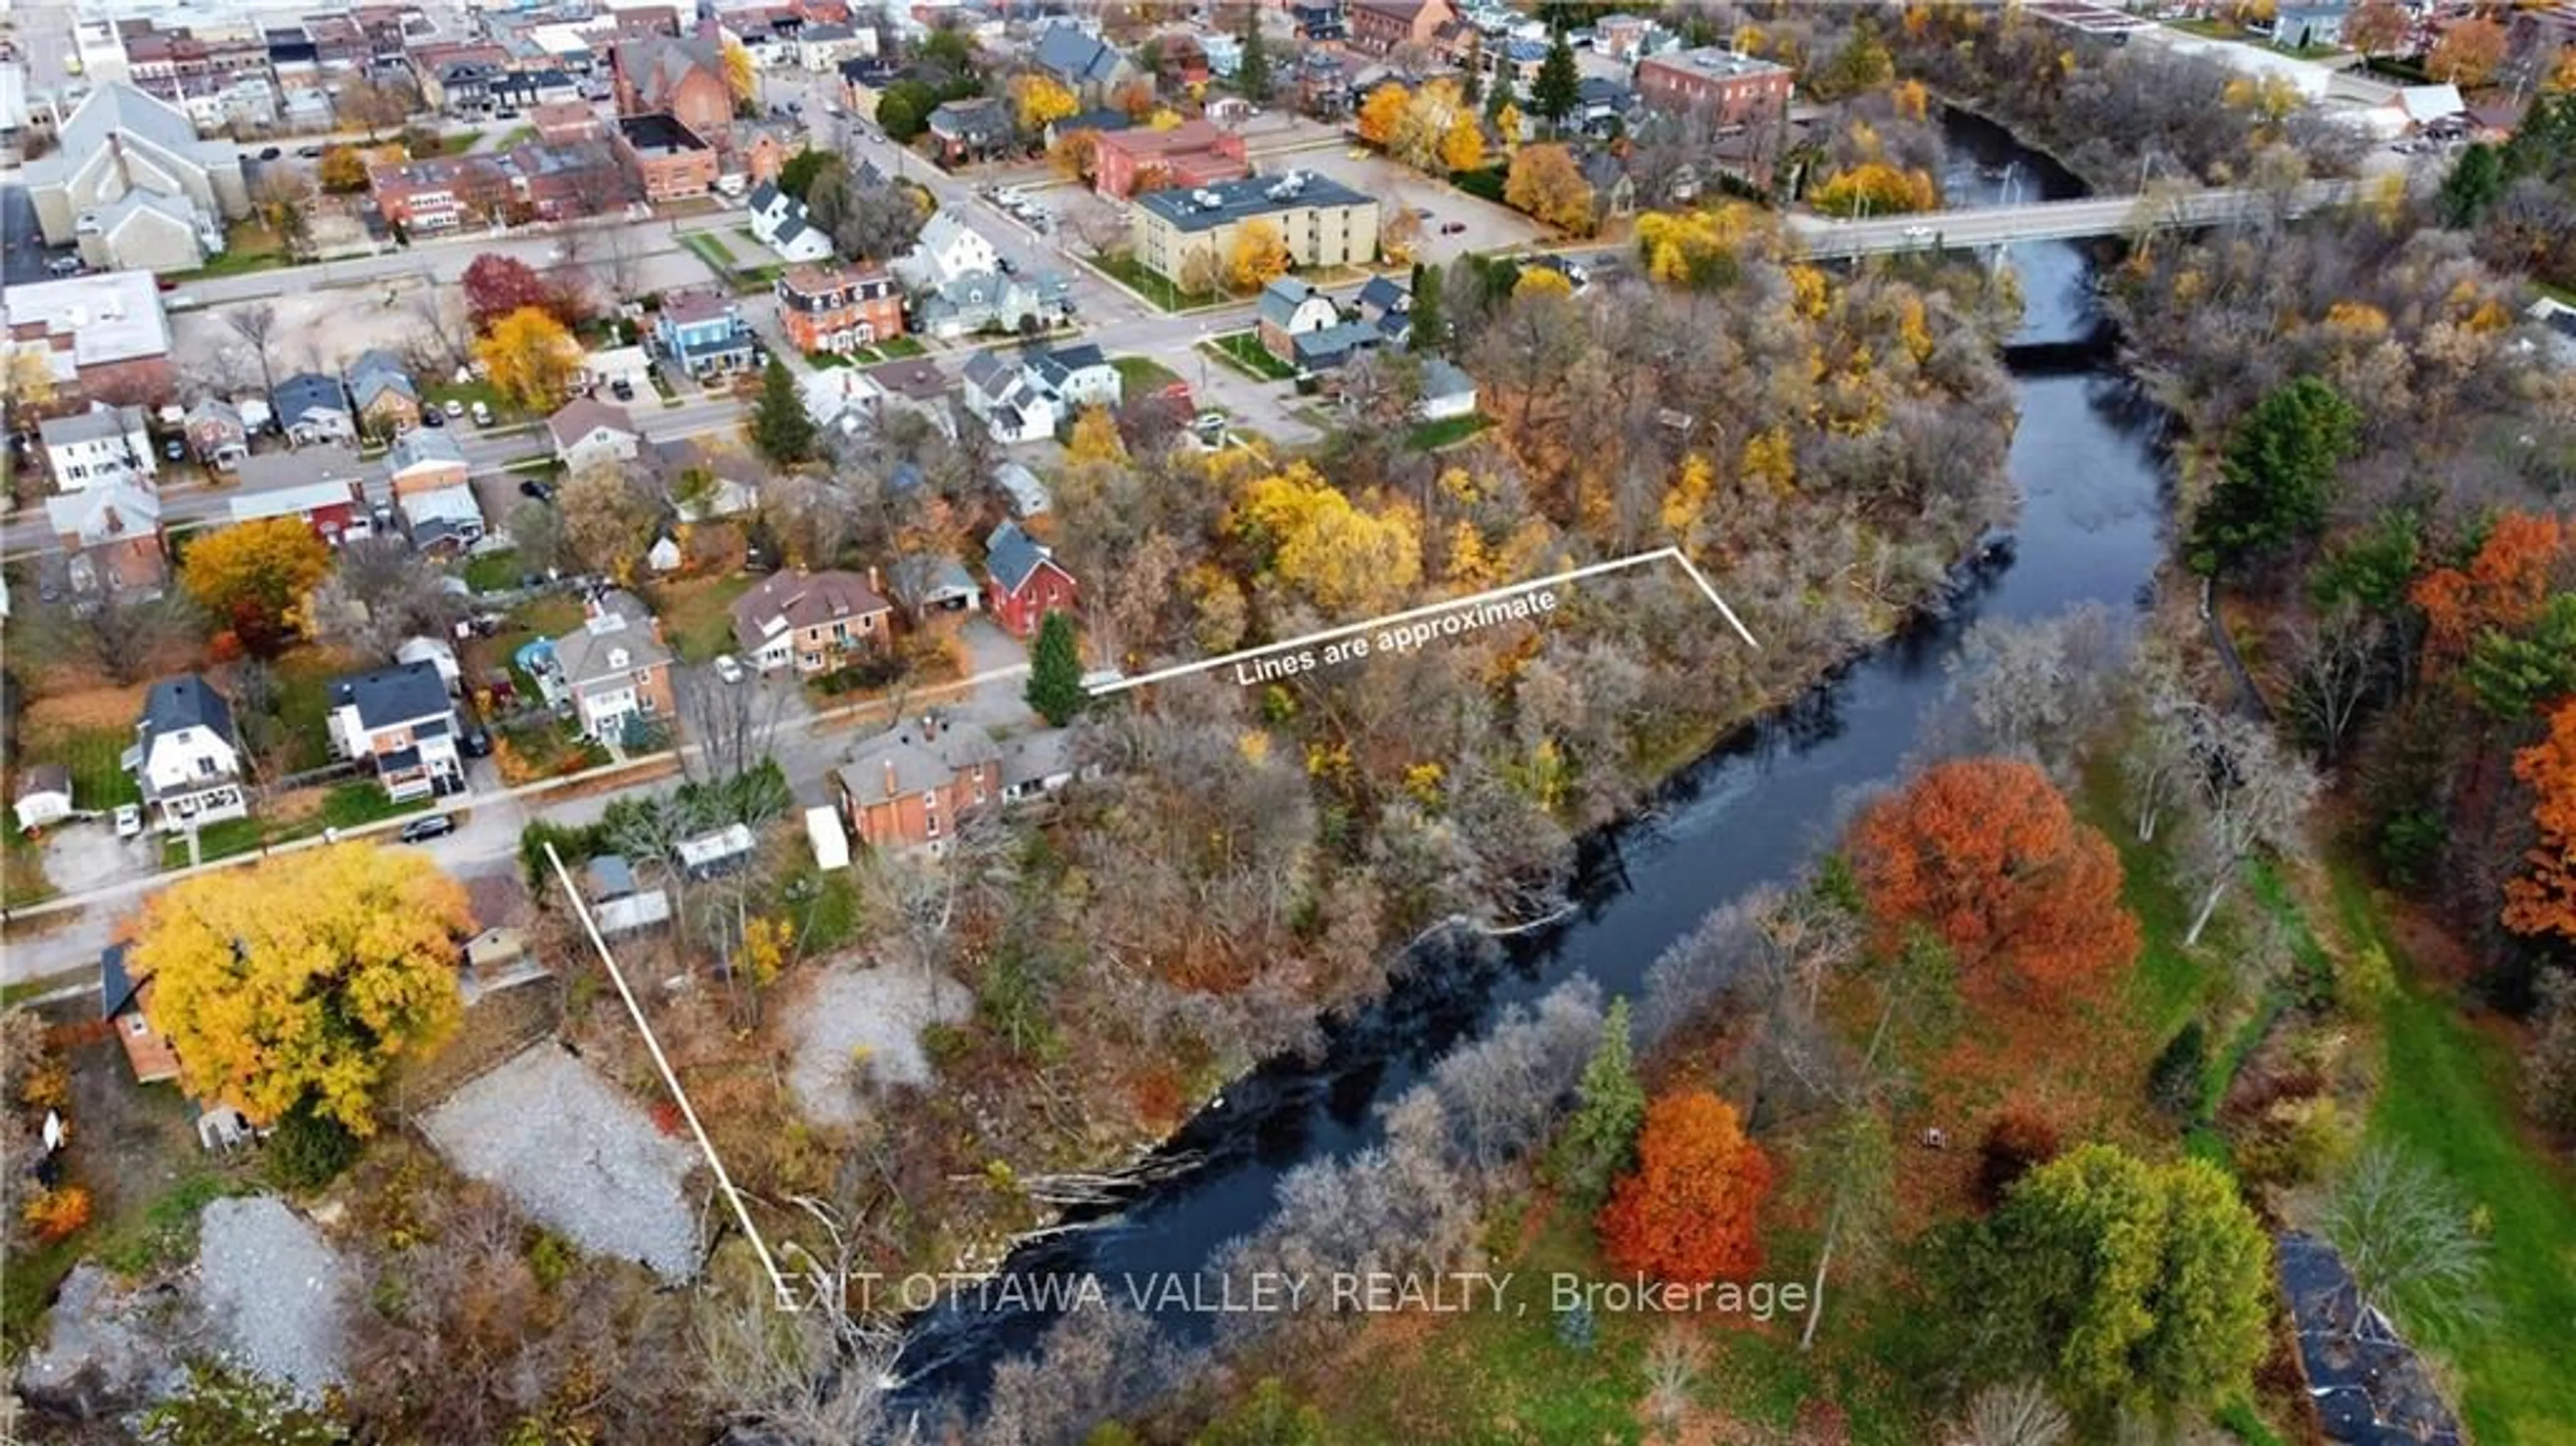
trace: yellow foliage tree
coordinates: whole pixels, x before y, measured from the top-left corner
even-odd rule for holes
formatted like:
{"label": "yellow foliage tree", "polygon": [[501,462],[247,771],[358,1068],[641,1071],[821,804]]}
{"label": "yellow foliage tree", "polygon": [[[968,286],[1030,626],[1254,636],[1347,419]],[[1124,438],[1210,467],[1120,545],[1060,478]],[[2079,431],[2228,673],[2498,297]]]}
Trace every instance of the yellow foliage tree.
{"label": "yellow foliage tree", "polygon": [[1762,482],[1776,493],[1786,493],[1795,486],[1795,446],[1785,428],[1775,426],[1748,439],[1744,448],[1740,471],[1745,480]]}
{"label": "yellow foliage tree", "polygon": [[1473,114],[1462,108],[1450,121],[1440,145],[1440,158],[1443,165],[1452,172],[1471,172],[1481,169],[1485,163],[1485,140],[1481,126]]}
{"label": "yellow foliage tree", "polygon": [[0,368],[0,398],[13,406],[39,408],[50,404],[55,394],[53,371],[47,353],[38,347],[13,347],[6,352],[5,366]]}
{"label": "yellow foliage tree", "polygon": [[1033,135],[1043,132],[1050,123],[1076,115],[1080,102],[1070,89],[1044,74],[1029,73],[1014,78],[1009,85],[1016,119],[1021,130]]}
{"label": "yellow foliage tree", "polygon": [[454,963],[457,945],[475,929],[465,890],[418,852],[355,842],[278,856],[247,872],[225,871],[184,880],[147,901],[129,967],[153,980],[153,1017],[174,1043],[188,1094],[233,1105],[257,1122],[271,1122],[302,1102],[361,1136],[374,1131],[374,1102],[389,1065],[431,1053],[449,1037],[461,1015]]}
{"label": "yellow foliage tree", "polygon": [[1126,460],[1127,454],[1112,414],[1106,407],[1090,406],[1081,410],[1072,429],[1068,447],[1068,457],[1073,462],[1119,463]]}
{"label": "yellow foliage tree", "polygon": [[745,924],[741,952],[744,972],[755,987],[764,987],[775,980],[784,967],[793,948],[794,929],[785,919],[768,916],[755,916]]}
{"label": "yellow foliage tree", "polygon": [[723,42],[722,57],[725,78],[729,89],[737,102],[748,102],[754,98],[758,83],[757,68],[753,58],[745,45],[738,40],[728,38]]}
{"label": "yellow foliage tree", "polygon": [[1247,489],[1234,515],[1237,532],[1269,552],[1269,571],[1331,613],[1352,613],[1384,608],[1401,600],[1420,579],[1422,550],[1418,517],[1399,503],[1374,513],[1360,508],[1302,461],[1284,472],[1257,478]]}
{"label": "yellow foliage tree", "polygon": [[301,630],[301,614],[312,591],[332,571],[331,553],[300,516],[252,521],[203,533],[185,552],[180,581],[190,597],[247,648],[264,656],[272,655]]}
{"label": "yellow foliage tree", "polygon": [[1411,93],[1401,84],[1387,83],[1371,92],[1358,111],[1356,129],[1363,140],[1382,147],[1389,145],[1411,99]]}
{"label": "yellow foliage tree", "polygon": [[2474,14],[2448,23],[2426,59],[2426,69],[2434,79],[2468,89],[2484,86],[2492,79],[2506,55],[2508,33],[2500,23]]}
{"label": "yellow foliage tree", "polygon": [[476,353],[494,387],[521,409],[536,413],[553,409],[582,365],[582,350],[562,324],[540,307],[523,307],[502,318],[476,345]]}
{"label": "yellow foliage tree", "polygon": [[1818,210],[1839,216],[1882,215],[1934,210],[1939,205],[1937,188],[1928,173],[1918,169],[1904,169],[1882,161],[1869,161],[1835,174],[1817,188],[1810,198]]}
{"label": "yellow foliage tree", "polygon": [[1147,118],[1145,123],[1148,130],[1165,131],[1176,129],[1183,123],[1183,118],[1178,112],[1167,107],[1155,109]]}
{"label": "yellow foliage tree", "polygon": [[1731,201],[1713,208],[1681,212],[1650,212],[1638,217],[1637,238],[1652,279],[1667,284],[1705,289],[1728,285],[1738,278],[1746,251],[1758,245],[1766,245],[1770,221],[1756,207]]}
{"label": "yellow foliage tree", "polygon": [[1557,143],[1522,147],[1514,156],[1505,179],[1504,201],[1549,226],[1579,235],[1590,234],[1595,226],[1595,193],[1566,146]]}
{"label": "yellow foliage tree", "polygon": [[1929,91],[1919,80],[1909,79],[1895,86],[1892,97],[1897,112],[1901,115],[1917,121],[1925,121],[1928,110]]}
{"label": "yellow foliage tree", "polygon": [[1572,283],[1564,274],[1551,268],[1532,266],[1524,269],[1515,282],[1512,295],[1515,299],[1540,296],[1570,297],[1573,293]]}
{"label": "yellow foliage tree", "polygon": [[1244,221],[1238,228],[1228,259],[1228,275],[1231,285],[1239,292],[1257,291],[1288,271],[1291,258],[1284,236],[1276,225],[1262,218]]}
{"label": "yellow foliage tree", "polygon": [[1829,307],[1831,298],[1830,284],[1825,274],[1815,267],[1798,263],[1786,269],[1792,290],[1792,305],[1800,315],[1812,320],[1822,318]]}
{"label": "yellow foliage tree", "polygon": [[1686,540],[1702,515],[1714,487],[1714,470],[1706,456],[1694,453],[1685,458],[1662,502],[1660,519],[1665,529]]}
{"label": "yellow foliage tree", "polygon": [[1525,128],[1525,116],[1516,103],[1506,101],[1494,115],[1494,125],[1506,148],[1516,148],[1521,142]]}

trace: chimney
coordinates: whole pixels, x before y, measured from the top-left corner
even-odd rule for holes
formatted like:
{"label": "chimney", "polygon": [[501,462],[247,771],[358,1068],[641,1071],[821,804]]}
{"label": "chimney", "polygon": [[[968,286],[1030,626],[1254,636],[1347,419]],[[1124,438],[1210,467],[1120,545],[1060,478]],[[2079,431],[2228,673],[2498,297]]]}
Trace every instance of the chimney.
{"label": "chimney", "polygon": [[888,758],[883,763],[884,788],[886,799],[891,800],[897,795],[897,781],[896,768],[892,759]]}
{"label": "chimney", "polygon": [[878,566],[872,562],[868,567],[867,574],[868,583],[871,590],[881,595],[883,591]]}

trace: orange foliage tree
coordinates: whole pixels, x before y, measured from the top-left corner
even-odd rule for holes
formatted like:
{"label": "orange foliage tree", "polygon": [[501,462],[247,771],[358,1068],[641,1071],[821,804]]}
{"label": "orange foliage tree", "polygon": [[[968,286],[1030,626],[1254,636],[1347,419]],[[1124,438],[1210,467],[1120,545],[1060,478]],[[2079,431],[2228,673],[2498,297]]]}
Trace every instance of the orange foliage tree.
{"label": "orange foliage tree", "polygon": [[1734,1108],[1707,1090],[1686,1089],[1664,1094],[1650,1105],[1638,1138],[1638,1167],[1618,1181],[1597,1222],[1605,1254],[1622,1270],[1641,1272],[1664,1282],[1693,1283],[1749,1276],[1761,1263],[1755,1217],[1773,1185],[1773,1166],[1759,1147],[1745,1137]]}
{"label": "orange foliage tree", "polygon": [[2121,872],[2115,852],[2100,832],[2075,819],[2064,799],[2035,765],[2001,758],[1940,763],[1862,813],[1850,836],[1851,861],[1873,912],[1885,925],[1920,924],[1950,947],[1965,982],[2004,987],[2021,982],[2054,990],[2104,976],[2133,963],[2139,947],[2138,927],[2120,903]]}
{"label": "orange foliage tree", "polygon": [[2533,622],[2550,596],[2554,579],[2570,560],[2570,539],[2559,519],[2549,515],[2508,512],[2499,518],[2466,568],[2443,567],[2430,571],[2415,584],[2411,597],[2427,618],[2425,653],[2428,669],[2438,670],[2463,661],[2478,637],[2491,629],[2514,630]]}
{"label": "orange foliage tree", "polygon": [[2539,842],[2527,855],[2531,872],[2505,882],[2506,907],[2501,918],[2508,928],[2523,934],[2553,933],[2576,943],[2576,698],[2560,702],[2552,713],[2547,738],[2515,755],[2514,774],[2534,789],[2533,821]]}

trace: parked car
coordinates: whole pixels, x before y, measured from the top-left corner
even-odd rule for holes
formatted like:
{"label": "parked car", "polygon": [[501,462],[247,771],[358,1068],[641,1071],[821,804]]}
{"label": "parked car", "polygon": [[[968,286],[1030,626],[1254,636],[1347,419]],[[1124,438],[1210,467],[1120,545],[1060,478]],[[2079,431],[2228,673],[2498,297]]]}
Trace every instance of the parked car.
{"label": "parked car", "polygon": [[443,414],[449,419],[461,419],[467,414],[464,404],[460,401],[452,398],[443,403]]}
{"label": "parked car", "polygon": [[399,839],[405,843],[420,843],[453,833],[456,826],[452,815],[440,813],[415,819],[405,824],[399,831]]}
{"label": "parked car", "polygon": [[50,274],[58,277],[79,274],[83,269],[83,262],[76,256],[63,256],[48,261],[46,269]]}
{"label": "parked car", "polygon": [[117,835],[120,839],[133,838],[142,832],[143,823],[141,811],[137,804],[118,805],[114,813],[114,824]]}
{"label": "parked car", "polygon": [[489,427],[493,420],[492,414],[487,404],[477,399],[471,406],[472,419],[478,427]]}
{"label": "parked car", "polygon": [[725,654],[717,657],[714,661],[713,668],[719,679],[728,684],[736,684],[741,682],[745,676],[745,670],[733,655]]}
{"label": "parked car", "polygon": [[621,378],[613,382],[610,389],[613,397],[621,402],[634,400],[634,389],[632,383]]}
{"label": "parked car", "polygon": [[519,489],[522,495],[542,503],[551,503],[553,499],[553,490],[545,483],[533,478],[522,479]]}
{"label": "parked car", "polygon": [[489,757],[492,751],[492,741],[488,732],[479,725],[467,728],[459,740],[459,749],[465,756],[475,758]]}
{"label": "parked car", "polygon": [[265,161],[272,161],[280,159],[281,151],[279,147],[269,146],[258,151],[258,159]]}
{"label": "parked car", "polygon": [[165,458],[174,462],[183,460],[186,454],[184,445],[180,440],[172,439],[166,442],[163,449]]}
{"label": "parked car", "polygon": [[300,159],[317,160],[323,156],[325,147],[315,145],[302,147],[297,150],[296,154]]}
{"label": "parked car", "polygon": [[424,426],[433,427],[441,427],[445,425],[446,418],[442,410],[437,407],[433,406],[423,409],[421,420]]}
{"label": "parked car", "polygon": [[1439,229],[1441,235],[1452,235],[1463,233],[1467,228],[1465,222],[1453,220],[1442,223]]}

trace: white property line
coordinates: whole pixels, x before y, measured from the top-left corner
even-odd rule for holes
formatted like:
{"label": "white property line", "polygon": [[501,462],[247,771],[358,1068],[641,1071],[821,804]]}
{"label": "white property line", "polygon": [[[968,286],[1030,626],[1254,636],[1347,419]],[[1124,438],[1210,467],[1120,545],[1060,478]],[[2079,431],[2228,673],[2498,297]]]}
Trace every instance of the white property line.
{"label": "white property line", "polygon": [[544,849],[558,879],[634,1021],[653,1059],[762,1265],[774,1283],[779,1309],[792,1312],[800,1309],[794,1292],[775,1262],[744,1201],[703,1128],[636,999],[552,842],[547,842]]}
{"label": "white property line", "polygon": [[1542,577],[1188,663],[1171,666],[1136,677],[1106,683],[1088,690],[1094,699],[1149,684],[1200,672],[1276,652],[1339,639],[1397,623],[1446,613],[1488,601],[1503,599],[1560,584],[1667,559],[1679,563],[1745,644],[1758,650],[1760,646],[1722,597],[1677,545],[1581,567]]}

